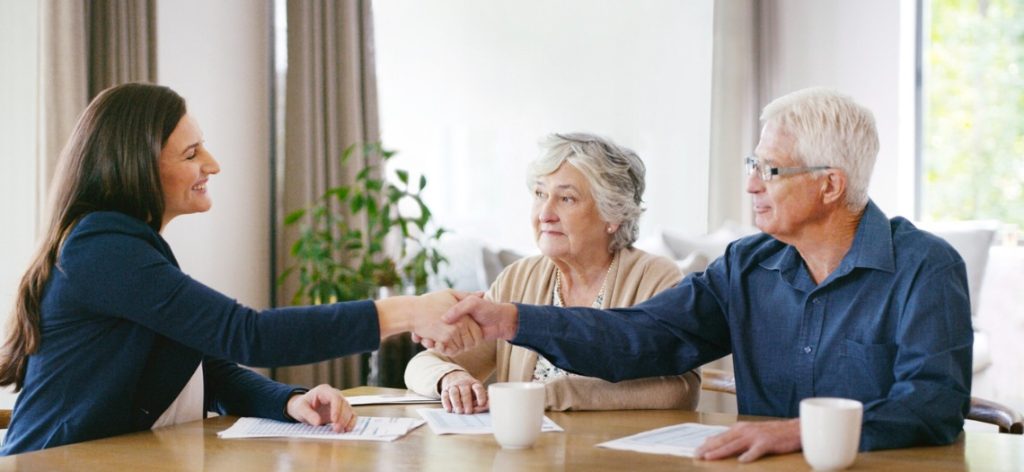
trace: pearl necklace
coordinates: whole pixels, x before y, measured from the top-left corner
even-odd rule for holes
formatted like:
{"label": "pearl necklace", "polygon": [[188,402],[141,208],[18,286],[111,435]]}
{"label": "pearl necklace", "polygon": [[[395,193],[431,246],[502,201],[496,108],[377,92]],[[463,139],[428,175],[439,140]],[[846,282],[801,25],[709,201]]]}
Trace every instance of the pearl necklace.
{"label": "pearl necklace", "polygon": [[[599,308],[603,306],[603,301],[606,291],[608,280],[613,269],[617,261],[617,252],[613,257],[606,272],[601,288],[597,295],[592,307]],[[556,297],[553,304],[557,306],[565,306],[564,299],[561,290],[561,280],[562,274],[560,269],[556,265],[554,293]]]}

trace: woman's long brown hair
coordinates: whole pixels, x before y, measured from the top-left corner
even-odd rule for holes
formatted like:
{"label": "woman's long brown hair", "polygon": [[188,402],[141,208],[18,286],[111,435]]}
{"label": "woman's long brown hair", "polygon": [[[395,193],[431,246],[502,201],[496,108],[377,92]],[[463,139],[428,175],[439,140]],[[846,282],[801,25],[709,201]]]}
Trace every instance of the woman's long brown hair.
{"label": "woman's long brown hair", "polygon": [[83,112],[60,156],[50,195],[48,222],[28,269],[21,279],[11,317],[8,321],[6,339],[0,351],[0,386],[15,385],[16,392],[23,387],[29,359],[39,348],[41,340],[41,309],[45,288],[53,269],[59,270],[59,255],[63,243],[78,221],[92,211],[117,211],[144,221],[155,230],[159,230],[163,218],[164,204],[157,160],[164,144],[186,112],[185,101],[169,88],[150,84],[132,83],[112,87],[100,93]]}

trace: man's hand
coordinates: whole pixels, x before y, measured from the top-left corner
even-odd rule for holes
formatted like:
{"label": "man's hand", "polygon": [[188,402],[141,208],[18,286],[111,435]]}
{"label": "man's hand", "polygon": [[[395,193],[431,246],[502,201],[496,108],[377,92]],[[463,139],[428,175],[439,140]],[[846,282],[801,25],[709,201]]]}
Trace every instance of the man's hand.
{"label": "man's hand", "polygon": [[294,395],[288,399],[286,407],[287,414],[297,421],[315,426],[320,426],[328,423],[332,424],[332,428],[335,432],[350,431],[356,426],[357,416],[352,408],[340,391],[326,384],[321,384],[305,393]]}
{"label": "man's hand", "polygon": [[441,380],[441,387],[440,394],[443,406],[447,412],[453,412],[459,414],[473,414],[488,410],[488,400],[486,387],[480,381],[464,371],[456,370],[444,375]]}
{"label": "man's hand", "polygon": [[751,462],[767,454],[780,454],[794,452],[801,450],[800,428],[799,419],[777,421],[755,422],[738,422],[726,432],[707,439],[695,452],[696,459],[715,460],[739,455],[738,460],[742,462]]}
{"label": "man's hand", "polygon": [[495,303],[478,296],[474,295],[463,298],[446,312],[442,318],[445,322],[452,323],[462,322],[463,320],[472,319],[481,328],[484,339],[489,340],[501,339],[509,340],[514,337],[518,328],[518,312],[516,306],[510,303]]}

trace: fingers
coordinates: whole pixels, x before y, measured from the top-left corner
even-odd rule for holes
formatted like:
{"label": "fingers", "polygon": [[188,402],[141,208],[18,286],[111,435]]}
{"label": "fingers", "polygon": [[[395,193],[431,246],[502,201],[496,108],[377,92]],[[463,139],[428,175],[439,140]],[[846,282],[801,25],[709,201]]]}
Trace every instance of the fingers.
{"label": "fingers", "polygon": [[479,412],[485,411],[489,408],[488,401],[489,401],[486,388],[483,384],[478,382],[472,385],[473,390],[477,400],[474,411]]}
{"label": "fingers", "polygon": [[334,432],[350,431],[355,427],[357,416],[354,410],[340,391],[326,384],[321,384],[307,392],[293,397],[289,400],[286,408],[289,415],[298,421],[315,426],[319,426],[331,422]]}
{"label": "fingers", "polygon": [[487,399],[486,390],[481,382],[466,372],[460,370],[447,373],[441,380],[441,394],[442,404],[446,411],[461,414],[471,414],[485,410],[487,406]]}
{"label": "fingers", "polygon": [[698,458],[706,460],[715,460],[734,456],[739,453],[747,449],[747,444],[736,433],[734,429],[730,429],[724,433],[707,439],[703,445],[699,447],[695,455]]}
{"label": "fingers", "polygon": [[[448,356],[452,356],[475,346],[484,340],[484,336],[482,330],[472,319],[465,319],[456,324],[450,325],[442,323],[435,327],[434,335],[438,337],[430,341],[434,350]],[[427,346],[427,339],[424,338],[423,346]]]}
{"label": "fingers", "polygon": [[481,299],[473,294],[462,299],[456,304],[448,309],[442,316],[442,320],[447,323],[454,323],[472,312],[475,306],[474,302]]}
{"label": "fingers", "polygon": [[471,320],[466,319],[456,325],[459,330],[458,332],[461,343],[463,349],[467,349],[475,346],[483,340],[482,332],[478,324]]}
{"label": "fingers", "polygon": [[478,412],[482,401],[486,405],[486,397],[480,399],[480,393],[485,390],[481,384],[477,383],[472,385],[468,384],[452,385],[441,391],[442,404],[446,411],[458,414],[472,414]]}
{"label": "fingers", "polygon": [[333,389],[337,394],[331,396],[330,411],[330,417],[332,425],[332,429],[336,432],[350,432],[354,428],[357,418],[355,411],[341,393]]}
{"label": "fingers", "polygon": [[337,404],[337,414],[332,414],[332,429],[336,432],[350,432],[355,428],[358,418],[358,416],[348,402],[342,397],[342,401]]}
{"label": "fingers", "polygon": [[442,389],[440,393],[441,401],[442,401],[442,405],[446,412],[450,413],[454,411],[454,407],[453,406],[447,389]]}
{"label": "fingers", "polygon": [[709,438],[695,452],[695,458],[707,460],[715,460],[739,455],[738,460],[742,462],[751,462],[767,454],[786,453],[800,450],[799,419],[792,420],[756,422],[755,423],[739,422],[724,433]]}
{"label": "fingers", "polygon": [[738,462],[752,462],[765,455],[766,451],[767,453],[765,446],[761,443],[755,443],[738,457]]}

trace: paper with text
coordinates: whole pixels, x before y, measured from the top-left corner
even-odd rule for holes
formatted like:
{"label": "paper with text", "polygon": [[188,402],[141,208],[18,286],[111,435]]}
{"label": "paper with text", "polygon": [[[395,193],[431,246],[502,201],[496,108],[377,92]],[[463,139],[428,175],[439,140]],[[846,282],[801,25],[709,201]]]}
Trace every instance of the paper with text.
{"label": "paper with text", "polygon": [[613,449],[626,450],[649,453],[674,455],[688,457],[693,457],[696,449],[708,438],[726,431],[729,427],[723,426],[714,426],[695,423],[684,423],[639,433],[634,435],[598,444],[595,446]]}
{"label": "paper with text", "polygon": [[[464,414],[447,413],[444,409],[424,409],[418,409],[419,414],[424,418],[432,431],[437,435],[450,434],[492,434],[493,430],[490,413]],[[561,432],[565,430],[545,416],[542,423],[541,432]]]}
{"label": "paper with text", "polygon": [[302,423],[291,423],[259,418],[246,418],[239,419],[236,423],[226,430],[219,432],[218,436],[223,439],[260,438],[282,437],[287,438],[306,438],[342,440],[394,441],[423,424],[423,420],[412,418],[358,417],[356,427],[350,432],[337,433],[332,430],[330,425],[314,426]]}
{"label": "paper with text", "polygon": [[405,394],[391,394],[369,395],[347,396],[346,398],[351,406],[386,404],[415,404],[422,403],[426,404],[435,403],[440,403],[441,399],[435,399],[409,392]]}

